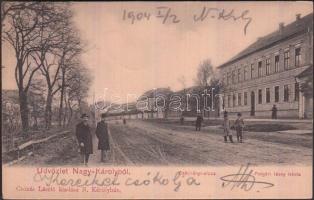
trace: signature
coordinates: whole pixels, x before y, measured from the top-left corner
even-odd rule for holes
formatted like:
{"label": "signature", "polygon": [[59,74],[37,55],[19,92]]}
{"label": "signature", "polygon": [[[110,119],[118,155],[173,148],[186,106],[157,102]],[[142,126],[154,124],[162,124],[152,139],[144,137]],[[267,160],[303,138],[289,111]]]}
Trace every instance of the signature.
{"label": "signature", "polygon": [[231,20],[236,21],[241,20],[247,23],[245,24],[244,29],[244,33],[246,36],[247,29],[249,25],[252,21],[252,18],[248,16],[249,12],[249,10],[245,10],[239,14],[238,15],[236,14],[235,13],[234,9],[229,10],[231,11],[227,11],[224,9],[214,8],[206,7],[204,6],[201,13],[198,15],[194,15],[194,18],[193,18],[195,22],[205,20],[206,18],[210,18],[227,21],[227,20]]}
{"label": "signature", "polygon": [[257,181],[255,177],[255,176],[252,175],[253,171],[254,170],[250,169],[249,170],[250,164],[249,162],[246,166],[241,166],[237,173],[233,174],[226,175],[220,178],[223,181],[222,186],[222,187],[226,187],[230,186],[232,191],[235,188],[239,188],[244,190],[245,191],[249,191],[256,185],[260,185],[264,187],[262,188],[269,188],[274,186],[274,184],[267,182],[261,181]]}

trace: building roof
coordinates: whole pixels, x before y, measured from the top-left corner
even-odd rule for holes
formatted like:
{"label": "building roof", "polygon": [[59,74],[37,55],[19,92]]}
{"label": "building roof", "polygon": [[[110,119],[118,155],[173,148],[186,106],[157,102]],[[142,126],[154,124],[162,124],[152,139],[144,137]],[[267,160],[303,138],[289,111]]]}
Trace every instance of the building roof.
{"label": "building roof", "polygon": [[178,91],[174,92],[174,94],[180,95],[184,95],[183,96],[187,94],[196,94],[200,93],[204,91],[204,87],[202,86],[192,86],[184,89],[182,89]]}
{"label": "building roof", "polygon": [[308,77],[312,76],[313,78],[313,65],[310,66],[303,71],[295,77],[299,78]]}
{"label": "building roof", "polygon": [[252,44],[225,63],[219,66],[218,68],[221,68],[228,65],[233,63],[260,50],[262,50],[276,44],[277,43],[308,31],[308,27],[312,32],[313,28],[313,13],[311,13],[307,15],[285,26],[284,26],[282,30],[279,29],[263,37],[258,38],[257,41]]}
{"label": "building roof", "polygon": [[157,88],[155,89],[154,89],[147,91],[142,95],[141,96],[139,99],[143,98],[141,97],[153,98],[155,95],[155,97],[164,95],[165,96],[166,96],[173,93],[170,89],[171,88]]}

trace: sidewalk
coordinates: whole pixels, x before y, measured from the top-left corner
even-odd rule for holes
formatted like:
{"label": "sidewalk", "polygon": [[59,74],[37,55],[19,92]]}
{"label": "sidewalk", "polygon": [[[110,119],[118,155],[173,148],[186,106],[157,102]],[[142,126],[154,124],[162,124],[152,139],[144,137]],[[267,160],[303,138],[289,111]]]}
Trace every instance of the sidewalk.
{"label": "sidewalk", "polygon": [[313,132],[313,130],[287,130],[285,131],[278,131],[276,132],[281,133],[288,134],[286,133],[291,134],[302,134],[300,135],[307,134],[312,134]]}
{"label": "sidewalk", "polygon": [[[311,119],[267,119],[259,118],[245,118],[244,117],[245,121],[260,122],[278,122],[295,123],[311,123],[314,121]],[[184,117],[184,120],[187,121],[195,121],[196,119],[196,117]],[[223,120],[223,118],[206,118],[205,116],[204,120]],[[179,120],[179,118],[174,117],[170,117],[167,119]],[[228,119],[232,120],[236,119],[236,117],[231,117]]]}

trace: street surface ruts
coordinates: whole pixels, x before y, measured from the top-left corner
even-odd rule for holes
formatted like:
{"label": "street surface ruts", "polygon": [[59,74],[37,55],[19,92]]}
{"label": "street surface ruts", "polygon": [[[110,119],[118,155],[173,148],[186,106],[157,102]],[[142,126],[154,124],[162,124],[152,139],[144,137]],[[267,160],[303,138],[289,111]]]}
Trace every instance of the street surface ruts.
{"label": "street surface ruts", "polygon": [[[97,149],[97,139],[94,140],[95,153],[91,156],[91,164],[104,165],[133,165],[137,166],[146,165],[200,165],[223,166],[244,164],[248,162],[260,165],[292,164],[299,165],[308,165],[312,163],[312,135],[299,135],[276,133],[245,133],[245,139],[244,143],[224,143],[223,140],[222,130],[218,128],[205,128],[200,132],[196,132],[193,127],[189,126],[170,125],[164,126],[160,124],[152,122],[136,120],[129,120],[125,126],[121,123],[110,123],[110,135],[111,149],[108,153],[107,162],[103,164],[99,162],[99,152]],[[233,140],[236,141],[235,135]]]}

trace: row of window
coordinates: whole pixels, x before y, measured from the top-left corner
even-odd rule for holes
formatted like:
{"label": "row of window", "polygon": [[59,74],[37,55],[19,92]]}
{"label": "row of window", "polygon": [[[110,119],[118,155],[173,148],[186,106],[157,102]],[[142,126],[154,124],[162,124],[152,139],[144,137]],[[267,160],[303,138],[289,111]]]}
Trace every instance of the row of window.
{"label": "row of window", "polygon": [[[229,72],[228,71],[226,75],[223,75],[223,82],[228,85],[236,83],[236,72],[237,74],[237,82],[241,82],[241,69],[236,70]],[[254,78],[254,64],[252,63],[250,67],[246,66],[244,68],[243,77],[243,81],[245,81],[249,79],[248,73],[250,72],[250,75],[251,79]],[[284,52],[284,70],[288,70],[290,65],[290,50],[288,50]],[[300,66],[301,62],[301,47],[299,47],[295,49],[295,65],[296,67]],[[275,55],[274,62],[274,73],[280,72],[279,71],[280,55]],[[265,63],[266,76],[271,74],[271,63],[270,58],[266,58]],[[258,78],[263,76],[262,69],[262,61],[257,62],[257,76]]]}
{"label": "row of window", "polygon": [[[234,107],[236,106],[236,102],[238,103],[237,106],[242,106],[242,102],[244,106],[248,105],[248,92],[244,92],[243,95],[243,103],[242,100],[242,93],[235,94],[231,95],[228,95],[224,100],[224,105],[227,107]],[[285,102],[289,102],[291,97],[290,96],[291,90],[289,85],[284,85],[283,90],[283,101]],[[277,103],[279,102],[280,88],[279,86],[275,86],[274,89],[274,102]],[[271,95],[270,88],[266,88],[265,91],[265,103],[270,103],[271,101]],[[294,99],[295,101],[299,101],[299,84],[295,82],[295,88]],[[262,104],[263,102],[263,94],[262,89],[258,89],[258,104]],[[251,100],[255,101],[255,94],[253,91],[251,94]],[[232,101],[232,106],[231,104]]]}

